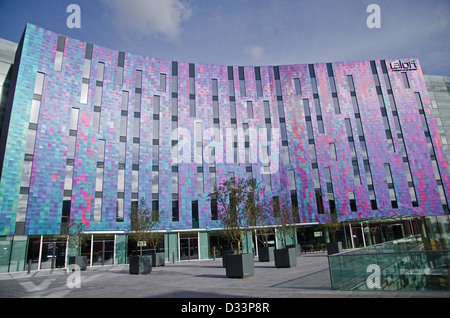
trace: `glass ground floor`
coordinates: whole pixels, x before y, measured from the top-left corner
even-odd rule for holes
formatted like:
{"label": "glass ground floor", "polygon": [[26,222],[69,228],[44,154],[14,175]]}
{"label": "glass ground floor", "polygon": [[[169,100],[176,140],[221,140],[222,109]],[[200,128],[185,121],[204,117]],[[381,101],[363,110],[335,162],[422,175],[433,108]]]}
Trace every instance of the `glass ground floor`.
{"label": "glass ground floor", "polygon": [[[419,217],[407,218],[373,219],[347,223],[342,223],[337,226],[314,224],[297,224],[294,235],[288,236],[283,240],[277,228],[252,229],[247,232],[247,236],[241,245],[243,252],[252,253],[257,256],[259,247],[264,246],[280,247],[283,241],[288,245],[295,244],[300,244],[302,251],[306,253],[325,250],[326,243],[340,240],[344,249],[352,249],[365,247],[406,237],[421,235],[426,249],[441,250],[450,249],[450,216]],[[69,257],[77,254],[76,250],[69,246],[67,237],[55,235],[18,235],[14,236],[0,236],[0,273],[8,272],[41,270],[67,267]],[[153,249],[144,248],[143,253],[164,252],[166,262],[191,261],[220,257],[224,254],[237,248],[226,239],[223,231],[219,229],[206,230],[197,229],[193,230],[162,232],[163,239],[159,245]],[[138,253],[140,249],[135,241],[124,232],[95,232],[85,234],[85,241],[79,253],[87,257],[88,266],[101,266],[117,264],[127,264],[130,255]]]}

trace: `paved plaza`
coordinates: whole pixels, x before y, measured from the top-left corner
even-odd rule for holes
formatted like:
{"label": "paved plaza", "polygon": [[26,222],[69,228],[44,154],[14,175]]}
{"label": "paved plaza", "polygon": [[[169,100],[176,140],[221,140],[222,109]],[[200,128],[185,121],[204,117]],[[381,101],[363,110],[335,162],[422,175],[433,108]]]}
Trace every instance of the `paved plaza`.
{"label": "paved plaza", "polygon": [[347,298],[351,297],[378,298],[450,298],[450,292],[439,292],[369,291],[365,292],[347,291],[335,291],[331,290],[328,262],[326,253],[303,254],[299,257],[297,266],[293,268],[274,268],[274,262],[259,262],[255,257],[255,271],[254,276],[243,279],[231,279],[226,277],[221,259],[167,263],[162,267],[153,268],[151,274],[145,275],[129,275],[128,270],[128,265],[122,265],[95,267],[79,272],[79,281],[75,276],[62,269],[11,273],[0,273],[0,297],[5,298],[114,298],[228,298]]}

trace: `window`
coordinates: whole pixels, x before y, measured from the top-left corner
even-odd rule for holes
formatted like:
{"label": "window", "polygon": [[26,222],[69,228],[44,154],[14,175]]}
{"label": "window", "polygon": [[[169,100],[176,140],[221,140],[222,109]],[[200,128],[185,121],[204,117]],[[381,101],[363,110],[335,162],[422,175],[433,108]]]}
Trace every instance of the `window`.
{"label": "window", "polygon": [[29,122],[33,124],[37,124],[39,115],[41,101],[34,99],[32,101],[30,114],[30,118]]}
{"label": "window", "polygon": [[277,103],[279,116],[280,120],[283,120],[285,118],[284,105],[282,100],[278,100]]}
{"label": "window", "polygon": [[70,124],[70,130],[77,130],[78,121],[79,113],[79,109],[75,107],[72,107],[71,111]]}
{"label": "window", "polygon": [[117,83],[118,85],[122,85],[123,83],[124,65],[125,53],[123,52],[118,52],[118,58],[117,77]]}
{"label": "window", "polygon": [[213,190],[216,185],[216,174],[215,169],[214,167],[210,167],[210,174],[209,172],[210,178],[210,187],[211,191]]}
{"label": "window", "polygon": [[265,166],[262,168],[266,171],[265,172],[263,175],[265,187],[265,191],[272,191],[271,179],[270,168]]}
{"label": "window", "polygon": [[203,174],[203,171],[199,171],[198,169],[197,174],[197,193],[199,194],[203,194],[204,192]]}
{"label": "window", "polygon": [[190,117],[196,117],[196,106],[195,99],[190,99],[189,102],[189,113]]}
{"label": "window", "polygon": [[357,206],[354,192],[352,191],[348,193],[349,200],[350,204],[350,208],[352,212],[356,212],[357,210]]}
{"label": "window", "polygon": [[75,157],[76,139],[76,135],[69,134],[68,146],[67,151],[67,159],[74,159]]}
{"label": "window", "polygon": [[116,216],[116,222],[123,222],[124,220],[123,216],[124,214],[124,200],[123,198],[119,198],[117,199]]}
{"label": "window", "polygon": [[277,98],[280,98],[282,95],[281,84],[280,79],[280,75],[279,68],[278,66],[274,66],[273,71],[274,69],[274,73],[275,85]]}
{"label": "window", "polygon": [[34,90],[34,94],[38,95],[42,95],[44,82],[45,74],[40,72],[37,72],[35,82]]}
{"label": "window", "polygon": [[132,197],[134,192],[135,195],[136,194],[138,193],[139,189],[139,171],[137,170],[132,170],[132,187],[131,192],[132,190]]}
{"label": "window", "polygon": [[218,220],[218,212],[217,199],[215,198],[211,198],[211,220]]}
{"label": "window", "polygon": [[268,101],[264,101],[263,103],[264,107],[264,111],[265,117],[266,119],[270,119],[271,118],[270,114],[270,110],[269,103]]}
{"label": "window", "polygon": [[172,176],[171,180],[172,188],[172,195],[174,195],[178,196],[178,169],[173,169],[177,171],[173,171],[172,169]]}
{"label": "window", "polygon": [[178,93],[178,62],[174,61],[172,63],[172,93]]}
{"label": "window", "polygon": [[179,221],[179,201],[177,200],[172,200],[172,221]]}
{"label": "window", "polygon": [[55,54],[54,70],[59,71],[61,71],[62,70],[63,58],[65,47],[65,43],[66,39],[64,36],[58,35],[57,45],[56,56]]}
{"label": "window", "polygon": [[118,172],[118,183],[117,192],[124,192],[125,190],[125,170],[123,169],[119,169]]}
{"label": "window", "polygon": [[302,94],[301,87],[300,79],[298,78],[294,78],[294,82],[295,90],[296,95],[300,95]]}
{"label": "window", "polygon": [[248,119],[253,119],[253,108],[252,101],[247,101],[247,113]]}
{"label": "window", "polygon": [[219,106],[218,101],[213,101],[213,118],[215,119],[219,119]]}
{"label": "window", "polygon": [[290,162],[289,149],[287,145],[282,145],[283,160],[283,164],[286,166],[290,165]]}
{"label": "window", "polygon": [[34,150],[36,135],[36,130],[33,130],[29,129],[28,132],[26,142],[25,153],[27,154],[31,154],[31,156],[34,152]]}
{"label": "window", "polygon": [[245,163],[250,163],[250,142],[249,129],[249,125],[246,123],[243,124],[244,135],[244,139],[245,155]]}
{"label": "window", "polygon": [[333,100],[333,104],[335,112],[335,114],[339,114],[341,113],[338,98],[337,96],[333,96],[332,98]]}
{"label": "window", "polygon": [[313,94],[318,94],[316,78],[315,77],[315,72],[313,63],[308,65],[310,77],[312,89]]}
{"label": "window", "polygon": [[332,161],[336,161],[337,159],[335,144],[334,142],[329,144],[329,152],[330,158]]}
{"label": "window", "polygon": [[291,191],[295,191],[296,189],[295,175],[294,170],[289,170],[288,173],[290,189]]}
{"label": "window", "polygon": [[409,89],[410,87],[410,86],[407,74],[406,72],[401,72],[402,79],[404,84],[404,88]]}
{"label": "window", "polygon": [[32,161],[30,161],[24,160],[23,167],[23,169],[21,181],[21,187],[29,187],[30,177],[31,177]]}
{"label": "window", "polygon": [[98,146],[97,161],[100,162],[104,162],[105,154],[105,140],[103,139],[99,139],[98,142]]}
{"label": "window", "polygon": [[330,168],[326,167],[325,170],[325,177],[327,190],[329,203],[330,209],[330,213],[336,213],[335,207],[335,203],[333,187],[331,172]]}
{"label": "window", "polygon": [[138,89],[142,88],[142,70],[136,70],[135,84],[135,88],[139,88]]}
{"label": "window", "polygon": [[152,147],[152,165],[154,166],[158,166],[159,164],[159,145],[157,144],[153,144]]}
{"label": "window", "polygon": [[156,95],[155,95],[153,99],[153,115],[159,115],[160,111],[160,96]]}
{"label": "window", "polygon": [[166,74],[162,73],[160,75],[160,90],[164,92],[166,91]]}
{"label": "window", "polygon": [[390,197],[392,208],[398,208],[398,205],[395,190],[392,175],[390,165],[389,163],[385,163],[385,171],[386,179],[388,187]]}
{"label": "window", "polygon": [[95,190],[94,213],[93,222],[97,222],[101,221],[102,215],[102,200],[103,180],[104,176],[103,175],[104,170],[105,152],[105,140],[99,138],[97,146],[97,162],[96,181]]}
{"label": "window", "polygon": [[79,112],[78,108],[73,107],[71,111],[70,125],[69,136],[67,154],[67,159],[74,159],[75,155],[76,140],[77,130]]}
{"label": "window", "polygon": [[192,227],[194,228],[198,228],[199,226],[199,213],[198,204],[198,200],[193,200],[192,203]]}
{"label": "window", "polygon": [[361,179],[359,169],[359,167],[357,163],[355,164],[353,164],[353,169],[354,175],[355,185],[361,185]]}
{"label": "window", "polygon": [[230,101],[230,117],[232,121],[236,119],[236,105],[234,101]]}
{"label": "window", "polygon": [[171,109],[173,118],[172,120],[174,121],[178,121],[178,118],[175,119],[177,120],[174,120],[175,115],[177,118],[178,116],[178,99],[175,97],[174,96],[171,100]]}
{"label": "window", "polygon": [[[91,59],[87,57],[88,53],[87,54],[88,49],[88,45],[86,48],[86,53],[83,68],[83,78],[85,79],[89,79],[90,77]],[[92,55],[92,44],[91,47],[91,51],[90,55]]]}
{"label": "window", "polygon": [[244,73],[244,67],[240,66],[238,67],[239,75],[239,82],[240,92],[240,96],[246,96],[245,78]]}
{"label": "window", "polygon": [[19,194],[19,198],[18,202],[17,211],[16,222],[24,222],[26,218],[27,207],[28,203],[28,194]]}
{"label": "window", "polygon": [[194,162],[198,164],[203,164],[203,141],[202,136],[203,138],[202,129],[202,123],[200,122],[195,122],[194,140],[195,142],[194,158]]}
{"label": "window", "polygon": [[126,156],[126,142],[120,142],[119,145],[119,163],[125,164]]}
{"label": "window", "polygon": [[94,102],[94,106],[101,106],[102,96],[102,87],[96,86],[95,89]]}
{"label": "window", "polygon": [[281,137],[283,142],[287,142],[288,139],[287,134],[286,124],[287,123],[283,122],[281,124],[280,122]]}
{"label": "window", "polygon": [[159,192],[159,172],[157,171],[152,171],[152,193],[154,194],[158,194]]}
{"label": "window", "polygon": [[154,119],[153,122],[153,140],[159,140],[159,121],[158,119]]}
{"label": "window", "polygon": [[218,83],[217,79],[213,78],[212,81],[212,96],[218,96]]}
{"label": "window", "polygon": [[315,106],[317,121],[318,125],[318,129],[319,133],[324,133],[324,126],[322,116],[321,108],[318,96],[317,98],[314,98],[314,102]]}
{"label": "window", "polygon": [[407,157],[404,157],[403,159],[403,163],[405,174],[406,175],[409,189],[410,196],[411,198],[412,206],[415,207],[419,206],[418,202],[415,188],[414,183],[411,172],[409,162]]}
{"label": "window", "polygon": [[355,88],[354,84],[353,77],[352,75],[347,75],[347,79],[349,87],[350,92],[355,92]]}
{"label": "window", "polygon": [[260,67],[255,67],[255,75],[256,85],[257,97],[262,97],[263,95],[262,86],[260,70]]}
{"label": "window", "polygon": [[80,103],[85,104],[87,104],[88,94],[89,86],[88,88],[88,83],[84,83],[83,81],[81,88],[81,90]]}
{"label": "window", "polygon": [[228,78],[229,94],[230,98],[235,96],[234,85],[234,79],[233,68],[232,66],[228,66],[227,68],[228,74]]}
{"label": "window", "polygon": [[98,62],[97,75],[96,81],[99,82],[103,82],[104,75],[104,71],[105,65],[103,62]]}

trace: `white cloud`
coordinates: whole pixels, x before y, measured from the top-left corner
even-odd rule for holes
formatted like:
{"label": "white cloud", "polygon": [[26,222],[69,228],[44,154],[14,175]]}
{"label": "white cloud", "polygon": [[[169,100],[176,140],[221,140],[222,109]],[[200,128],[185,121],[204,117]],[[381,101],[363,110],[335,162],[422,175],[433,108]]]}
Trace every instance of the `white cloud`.
{"label": "white cloud", "polygon": [[262,46],[255,45],[251,45],[244,48],[244,52],[250,56],[253,60],[257,61],[261,60],[264,54],[264,48],[260,47]]}
{"label": "white cloud", "polygon": [[171,41],[177,41],[183,29],[182,24],[192,16],[192,10],[183,0],[133,0],[129,1],[117,0],[100,0],[106,5],[109,10],[111,22],[115,25],[122,34],[127,34],[129,33],[140,36],[162,36]]}

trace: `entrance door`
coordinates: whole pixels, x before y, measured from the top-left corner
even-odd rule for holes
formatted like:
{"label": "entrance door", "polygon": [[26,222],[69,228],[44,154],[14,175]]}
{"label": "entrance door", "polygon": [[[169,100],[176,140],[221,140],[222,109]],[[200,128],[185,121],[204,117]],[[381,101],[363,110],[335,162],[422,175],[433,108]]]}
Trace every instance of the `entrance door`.
{"label": "entrance door", "polygon": [[99,237],[97,238],[94,234],[93,249],[93,256],[92,265],[112,265],[114,256],[114,239],[109,237],[102,237],[104,238]]}
{"label": "entrance door", "polygon": [[198,240],[197,233],[193,237],[192,234],[189,236],[186,235],[180,236],[180,260],[190,260],[197,259],[199,258],[198,249]]}
{"label": "entrance door", "polygon": [[65,268],[65,263],[66,241],[45,241],[46,239],[44,236],[44,240],[42,244],[41,259],[41,269]]}

